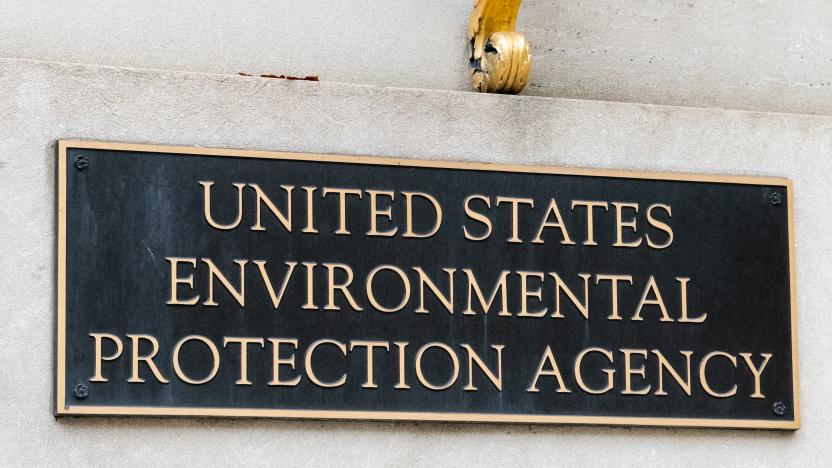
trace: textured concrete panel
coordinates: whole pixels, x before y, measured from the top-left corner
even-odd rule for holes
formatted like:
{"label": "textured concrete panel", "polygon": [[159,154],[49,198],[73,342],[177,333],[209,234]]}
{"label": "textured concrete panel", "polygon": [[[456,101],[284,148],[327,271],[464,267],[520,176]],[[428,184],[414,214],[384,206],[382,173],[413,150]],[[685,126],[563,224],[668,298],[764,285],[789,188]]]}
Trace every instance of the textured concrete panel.
{"label": "textured concrete panel", "polygon": [[[0,60],[0,303],[0,400],[3,404],[0,444],[3,462],[25,461],[30,465],[197,464],[385,465],[584,466],[820,466],[828,462],[832,417],[828,296],[832,275],[829,229],[832,213],[827,190],[832,176],[832,118],[524,97],[514,97],[165,72],[7,60]],[[54,420],[51,415],[54,270],[54,143],[59,137],[167,144],[643,170],[785,176],[795,183],[799,337],[803,429],[795,433],[748,431],[535,426],[249,420],[83,418]]]}
{"label": "textured concrete panel", "polygon": [[[299,0],[228,2],[189,0],[36,1],[4,0],[0,7],[0,56],[148,68],[232,74],[239,72],[320,76],[325,81],[468,91],[466,31],[472,0],[350,0]],[[535,62],[526,94],[570,98],[832,115],[832,2],[825,0],[615,0],[525,0],[517,25],[531,40]]]}

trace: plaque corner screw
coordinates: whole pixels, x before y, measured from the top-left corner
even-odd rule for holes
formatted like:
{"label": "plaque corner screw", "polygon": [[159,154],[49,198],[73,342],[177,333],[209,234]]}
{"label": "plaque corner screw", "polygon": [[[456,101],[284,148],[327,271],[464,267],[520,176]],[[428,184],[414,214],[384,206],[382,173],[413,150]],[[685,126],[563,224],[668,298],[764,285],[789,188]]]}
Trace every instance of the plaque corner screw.
{"label": "plaque corner screw", "polygon": [[74,162],[76,169],[80,170],[84,170],[85,169],[89,166],[89,162],[85,155],[79,155],[75,157]]}
{"label": "plaque corner screw", "polygon": [[772,406],[774,414],[778,416],[782,416],[785,414],[786,410],[786,406],[783,402],[777,401]]}
{"label": "plaque corner screw", "polygon": [[77,384],[74,388],[74,396],[78,399],[84,399],[88,397],[89,393],[89,388],[84,384]]}
{"label": "plaque corner screw", "polygon": [[783,197],[781,193],[777,192],[772,192],[769,196],[770,203],[774,206],[776,206],[780,205],[783,201]]}

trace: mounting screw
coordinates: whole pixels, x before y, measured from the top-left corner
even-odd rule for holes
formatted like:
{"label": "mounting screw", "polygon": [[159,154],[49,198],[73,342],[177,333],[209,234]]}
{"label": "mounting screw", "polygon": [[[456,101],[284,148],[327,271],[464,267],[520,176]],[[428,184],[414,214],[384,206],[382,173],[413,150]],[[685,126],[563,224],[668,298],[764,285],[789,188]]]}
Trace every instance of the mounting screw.
{"label": "mounting screw", "polygon": [[778,401],[773,404],[773,410],[774,414],[778,416],[782,416],[785,414],[786,410],[786,405],[782,402]]}
{"label": "mounting screw", "polygon": [[75,165],[76,169],[80,170],[84,170],[85,169],[89,166],[89,162],[87,158],[82,155],[80,155],[75,157]]}
{"label": "mounting screw", "polygon": [[778,192],[772,192],[769,197],[770,203],[775,206],[777,206],[781,204],[783,200],[783,195]]}
{"label": "mounting screw", "polygon": [[83,384],[79,384],[75,386],[74,391],[74,396],[78,399],[86,399],[89,394],[89,390],[87,386]]}

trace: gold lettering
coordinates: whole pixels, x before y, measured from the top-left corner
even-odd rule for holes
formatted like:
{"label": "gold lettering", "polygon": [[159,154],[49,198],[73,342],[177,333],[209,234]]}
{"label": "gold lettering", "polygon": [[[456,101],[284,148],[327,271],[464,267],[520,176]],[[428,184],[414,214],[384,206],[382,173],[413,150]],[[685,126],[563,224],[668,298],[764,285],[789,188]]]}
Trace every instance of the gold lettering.
{"label": "gold lettering", "polygon": [[[443,217],[443,211],[438,201],[432,196],[426,193],[412,192],[401,192],[405,199],[406,221],[406,230],[402,237],[409,238],[428,238],[436,234],[440,229]],[[425,233],[418,233],[414,232],[413,219],[413,201],[414,197],[420,197],[429,201],[433,206],[435,214],[435,219],[433,228]]]}
{"label": "gold lettering", "polygon": [[[218,350],[212,341],[203,336],[197,335],[191,335],[183,338],[176,343],[173,352],[173,365],[176,375],[184,382],[188,384],[197,385],[205,384],[213,379],[218,373],[220,362],[220,358]],[[205,378],[198,380],[190,378],[182,371],[179,358],[179,354],[182,346],[187,342],[192,340],[196,340],[201,342],[208,347],[212,355],[213,362],[212,369]]]}
{"label": "gold lettering", "polygon": [[474,241],[481,241],[487,239],[490,235],[492,231],[492,224],[490,219],[486,216],[473,210],[470,206],[470,202],[473,200],[482,200],[489,209],[491,207],[490,198],[482,195],[469,195],[464,202],[464,208],[466,216],[485,225],[487,229],[485,233],[479,236],[475,236],[469,233],[467,226],[463,226],[464,235],[466,239]]}
{"label": "gold lettering", "polygon": [[286,230],[288,232],[292,232],[292,193],[294,186],[283,185],[279,186],[286,192],[286,214],[282,213],[273,203],[257,184],[249,184],[255,191],[256,195],[256,199],[255,203],[256,207],[256,222],[251,231],[263,231],[267,230],[261,225],[261,206],[264,202],[268,208],[276,217]]}
{"label": "gold lettering", "polygon": [[281,301],[290,279],[297,264],[297,262],[292,262],[288,261],[284,263],[288,266],[288,270],[284,277],[282,285],[278,294],[276,295],[265,267],[266,261],[256,260],[252,262],[257,265],[272,302],[275,310],[277,310]]}
{"label": "gold lettering", "polygon": [[625,222],[622,218],[623,216],[623,209],[627,208],[635,210],[638,214],[638,204],[636,203],[612,202],[615,208],[616,216],[616,242],[612,245],[615,247],[629,247],[634,248],[640,246],[643,240],[640,236],[637,241],[631,241],[625,242],[623,239],[623,228],[626,227],[636,231],[637,222],[635,217]]}
{"label": "gold lettering", "polygon": [[[128,380],[129,383],[144,383],[146,380],[139,376],[139,362],[145,362],[157,380],[162,383],[170,383],[167,379],[163,377],[153,360],[159,351],[159,344],[157,339],[153,336],[140,334],[132,335],[127,335],[131,340],[132,361],[131,372],[131,376]],[[139,356],[139,342],[142,340],[149,341],[152,346],[152,350],[149,355]]]}
{"label": "gold lettering", "polygon": [[487,314],[499,292],[501,296],[501,309],[498,313],[499,316],[512,316],[508,309],[507,291],[506,282],[510,271],[502,271],[487,302],[480,287],[473,273],[470,269],[462,269],[466,275],[468,280],[468,289],[467,306],[463,313],[465,315],[476,315],[472,308],[472,292],[476,295],[484,312],[482,313]]}
{"label": "gold lettering", "polygon": [[214,301],[214,278],[216,277],[226,289],[235,299],[241,307],[245,307],[245,266],[248,260],[234,260],[234,262],[240,266],[240,285],[239,290],[234,288],[229,281],[219,270],[210,258],[203,258],[202,261],[209,267],[209,290],[208,299],[202,304],[206,306],[218,306],[218,303]]}
{"label": "gold lettering", "polygon": [[584,392],[597,395],[606,393],[612,389],[614,385],[613,381],[615,370],[607,368],[602,370],[607,376],[607,385],[601,389],[593,389],[586,385],[583,379],[581,367],[584,357],[591,352],[595,352],[603,354],[612,365],[613,361],[613,353],[610,351],[602,348],[592,347],[584,350],[576,357],[574,369],[576,382],[578,385]]}
{"label": "gold lettering", "polygon": [[307,310],[317,310],[318,306],[315,305],[314,300],[314,267],[317,266],[317,263],[307,262],[302,263],[306,270],[306,276],[307,294],[306,303],[302,307],[302,309]]}
{"label": "gold lettering", "polygon": [[[453,349],[443,343],[435,342],[430,342],[421,347],[417,352],[415,360],[416,373],[418,379],[423,386],[429,389],[437,391],[445,390],[453,385],[457,379],[459,374],[459,363],[458,358]],[[451,359],[453,369],[452,374],[448,381],[444,384],[440,385],[435,385],[428,381],[422,370],[422,358],[425,352],[432,348],[439,348],[445,351]]]}
{"label": "gold lettering", "polygon": [[293,379],[286,381],[280,379],[280,366],[289,366],[293,371],[295,368],[295,356],[294,351],[290,358],[280,358],[280,346],[283,344],[290,344],[296,351],[298,346],[298,340],[293,338],[283,339],[285,338],[267,338],[272,343],[273,355],[273,379],[267,384],[270,386],[295,386],[302,380],[299,374]]}
{"label": "gold lettering", "polygon": [[191,298],[182,300],[178,299],[177,290],[179,284],[186,284],[193,289],[193,274],[190,275],[184,278],[178,277],[178,263],[190,263],[195,270],[196,267],[196,258],[166,257],[166,259],[170,264],[170,273],[171,277],[170,290],[170,296],[166,304],[171,305],[187,305],[185,306],[195,305],[199,300],[199,295]]}
{"label": "gold lettering", "polygon": [[638,375],[643,379],[645,379],[646,375],[645,365],[637,368],[632,368],[632,355],[639,355],[646,359],[648,354],[646,350],[642,349],[619,349],[624,355],[625,367],[624,365],[625,389],[620,393],[624,395],[644,395],[650,392],[651,385],[647,385],[646,387],[639,389],[633,389],[632,382],[631,376]]}
{"label": "gold lettering", "polygon": [[314,226],[314,210],[313,195],[316,190],[316,187],[303,186],[302,188],[306,193],[307,200],[306,221],[306,227],[301,231],[304,233],[309,233],[316,234],[319,232]]}
{"label": "gold lettering", "polygon": [[722,393],[714,391],[708,383],[706,372],[709,361],[714,357],[718,356],[727,358],[732,364],[735,369],[737,366],[737,361],[735,356],[721,351],[714,351],[705,356],[700,363],[699,370],[699,378],[702,388],[711,396],[719,398],[726,398],[734,396],[737,391],[737,385],[735,384],[729,391]]}
{"label": "gold lettering", "polygon": [[310,381],[316,385],[325,388],[334,388],[345,384],[347,379],[346,373],[344,374],[337,380],[333,382],[322,382],[316,375],[312,366],[312,359],[314,351],[320,346],[324,344],[330,344],[336,346],[346,358],[347,353],[347,349],[345,344],[331,339],[321,339],[312,343],[306,351],[304,358],[306,374]]}
{"label": "gold lettering", "polygon": [[399,382],[393,387],[396,389],[410,389],[410,386],[406,384],[405,356],[406,348],[409,344],[408,342],[394,342],[398,350],[399,378]]}
{"label": "gold lettering", "polygon": [[541,272],[517,271],[521,281],[521,309],[517,316],[520,317],[543,317],[549,309],[545,307],[534,311],[528,311],[528,298],[531,297],[537,298],[538,301],[542,301],[542,288],[538,287],[537,289],[529,290],[527,278],[531,276],[542,282],[545,278],[543,273]]}
{"label": "gold lettering", "polygon": [[[655,305],[659,306],[662,315],[661,322],[674,322],[669,316],[661,295],[657,287],[654,276],[650,276],[648,282],[638,306],[636,311],[631,320],[636,321],[642,321],[641,313],[642,309],[645,305]],[[655,299],[648,299],[647,297],[652,292]]]}
{"label": "gold lettering", "polygon": [[373,363],[374,359],[374,354],[373,352],[375,348],[382,348],[388,352],[390,351],[389,343],[385,341],[374,341],[354,340],[350,342],[350,351],[353,351],[357,347],[363,347],[366,349],[367,375],[366,383],[362,384],[362,388],[379,388],[374,381],[374,367]]}
{"label": "gold lettering", "polygon": [[419,274],[419,295],[420,299],[418,308],[415,311],[415,313],[428,313],[429,311],[424,307],[425,285],[432,291],[434,295],[444,306],[452,316],[454,312],[454,278],[455,268],[442,268],[448,275],[448,295],[443,295],[437,286],[426,274],[420,266],[412,268]]}
{"label": "gold lettering", "polygon": [[[340,290],[355,311],[359,311],[363,310],[356,302],[348,289],[354,279],[353,270],[348,265],[342,264],[337,264],[325,263],[322,265],[328,269],[328,300],[327,305],[323,308],[326,310],[340,310],[340,306],[336,305],[334,300],[335,290]],[[347,278],[342,284],[335,284],[335,269],[339,269],[347,273]]]}
{"label": "gold lettering", "polygon": [[334,233],[338,235],[350,235],[350,231],[347,229],[346,208],[347,203],[346,199],[348,195],[358,196],[358,198],[362,198],[362,194],[361,190],[355,189],[350,189],[332,188],[324,187],[322,191],[322,197],[325,198],[328,194],[333,193],[338,194],[339,208],[339,227]]}
{"label": "gold lettering", "polygon": [[579,274],[578,276],[584,279],[584,300],[582,304],[573,292],[556,273],[549,272],[549,275],[553,277],[555,281],[555,312],[550,316],[556,318],[564,318],[560,311],[560,304],[561,292],[564,292],[568,298],[572,303],[584,317],[585,319],[589,319],[589,279],[591,278],[591,274]]}
{"label": "gold lettering", "polygon": [[204,217],[210,226],[220,230],[230,230],[236,228],[240,223],[242,219],[243,209],[243,189],[246,185],[242,183],[233,183],[232,185],[237,188],[238,196],[237,216],[233,222],[229,224],[219,224],[213,220],[211,212],[211,186],[215,183],[211,181],[198,181],[203,186],[204,202]]}
{"label": "gold lettering", "polygon": [[499,207],[501,203],[506,202],[511,204],[512,222],[512,234],[507,243],[522,243],[522,241],[519,237],[519,217],[518,208],[520,204],[529,205],[532,209],[534,206],[534,199],[529,198],[503,197],[499,196],[496,199],[496,206]]}
{"label": "gold lettering", "polygon": [[394,200],[395,193],[391,191],[365,190],[370,196],[370,229],[367,233],[368,236],[374,236],[391,237],[395,235],[398,230],[398,227],[393,227],[385,231],[378,231],[377,226],[378,217],[382,216],[386,217],[388,221],[392,220],[392,207],[388,206],[385,210],[378,210],[378,202],[377,200],[380,195],[390,198],[391,202]]}
{"label": "gold lettering", "polygon": [[603,281],[610,281],[611,293],[611,315],[607,317],[610,320],[623,320],[619,313],[618,281],[626,281],[633,285],[633,278],[629,275],[616,275],[596,274],[596,285]]}
{"label": "gold lettering", "polygon": [[773,354],[768,353],[761,353],[760,356],[764,359],[759,367],[754,366],[750,353],[738,353],[744,360],[749,369],[752,373],[754,377],[754,392],[751,396],[751,398],[761,399],[766,397],[761,391],[761,375]]}
{"label": "gold lettering", "polygon": [[497,376],[487,367],[483,361],[471,347],[467,344],[461,344],[461,347],[465,348],[468,354],[468,383],[464,388],[465,391],[477,391],[477,387],[473,383],[473,368],[475,363],[484,374],[488,378],[498,391],[502,391],[502,349],[506,346],[502,345],[491,345],[491,347],[497,351]]}
{"label": "gold lettering", "polygon": [[[108,382],[107,378],[103,377],[102,372],[102,361],[112,361],[121,356],[123,349],[123,344],[120,338],[115,335],[104,333],[91,333],[88,335],[94,339],[95,347],[95,372],[93,377],[89,379],[92,382]],[[102,355],[103,339],[105,338],[115,343],[116,349],[114,353],[106,357]]]}
{"label": "gold lettering", "polygon": [[[542,222],[532,243],[543,243],[542,237],[543,231],[547,228],[552,228],[557,227],[561,232],[561,244],[566,245],[573,245],[576,243],[571,240],[557,205],[556,201],[553,197]],[[552,213],[556,218],[556,222],[549,221],[549,218]]]}
{"label": "gold lettering", "polygon": [[[572,393],[566,387],[552,351],[550,347],[547,346],[543,355],[531,384],[526,391],[530,393],[540,392],[537,386],[538,381],[541,376],[552,376],[556,378],[558,385],[557,393]],[[544,371],[544,367],[548,364],[549,369]]]}
{"label": "gold lettering", "polygon": [[604,211],[608,211],[608,203],[605,202],[578,200],[572,200],[571,209],[574,212],[576,207],[586,207],[587,225],[587,234],[586,239],[583,243],[583,245],[590,246],[595,246],[599,245],[595,242],[594,235],[594,208],[599,207],[603,207]]}
{"label": "gold lettering", "polygon": [[663,384],[663,376],[665,368],[688,396],[691,396],[691,361],[692,351],[680,351],[680,353],[686,357],[686,379],[683,379],[671,365],[665,357],[659,350],[653,349],[652,353],[656,355],[658,362],[658,388],[654,395],[661,396],[668,396],[667,392],[664,391]]}
{"label": "gold lettering", "polygon": [[677,277],[676,279],[680,284],[681,306],[681,317],[677,322],[684,323],[703,323],[707,317],[707,313],[704,313],[698,317],[694,318],[688,318],[687,285],[691,278],[683,278]]}
{"label": "gold lettering", "polygon": [[260,338],[232,337],[225,337],[223,341],[223,348],[227,347],[229,343],[240,344],[240,378],[235,383],[238,385],[252,385],[252,382],[248,378],[247,370],[248,356],[248,345],[253,344],[258,344],[260,348],[264,348],[264,340]]}
{"label": "gold lettering", "polygon": [[647,243],[649,247],[657,249],[663,249],[668,247],[672,244],[674,237],[671,227],[665,223],[657,220],[653,215],[652,211],[657,208],[663,209],[667,214],[668,218],[672,218],[671,208],[669,205],[659,204],[651,204],[647,209],[647,220],[650,225],[658,229],[667,233],[668,238],[666,242],[662,244],[660,244],[653,242],[649,234],[646,234]]}
{"label": "gold lettering", "polygon": [[[399,311],[409,302],[411,289],[408,277],[400,268],[390,265],[380,265],[371,271],[367,277],[366,282],[366,290],[367,298],[373,307],[381,312],[388,313],[393,313]],[[385,270],[395,272],[402,281],[403,289],[403,297],[400,303],[392,308],[388,308],[380,304],[377,300],[374,292],[373,283],[376,274]]]}

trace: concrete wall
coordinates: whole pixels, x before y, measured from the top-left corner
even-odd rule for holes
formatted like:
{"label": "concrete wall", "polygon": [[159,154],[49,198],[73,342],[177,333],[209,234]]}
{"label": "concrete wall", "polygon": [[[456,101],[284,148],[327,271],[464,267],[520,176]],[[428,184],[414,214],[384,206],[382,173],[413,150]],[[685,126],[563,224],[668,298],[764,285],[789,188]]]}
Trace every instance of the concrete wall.
{"label": "concrete wall", "polygon": [[[832,418],[828,293],[832,280],[829,185],[832,174],[832,118],[526,97],[517,97],[171,72],[160,72],[0,59],[0,312],[0,400],[3,404],[0,444],[1,464],[23,462],[30,465],[201,464],[389,465],[582,466],[820,466],[829,463],[829,441]],[[667,171],[785,176],[794,179],[797,259],[800,377],[803,428],[797,432],[536,426],[246,420],[83,418],[54,420],[50,412],[54,302],[54,143],[58,137],[236,148]]]}
{"label": "concrete wall", "polygon": [[[112,0],[104,2],[89,0],[4,0],[0,5],[0,56],[47,60],[231,74],[239,72],[321,76],[324,81],[468,91],[466,31],[472,0],[297,0],[228,2],[197,0]],[[524,0],[518,26],[533,44],[534,66],[526,94],[555,97],[832,115],[832,2],[825,0]]]}

